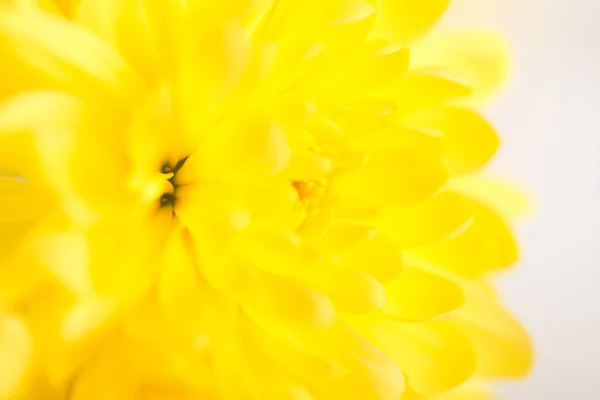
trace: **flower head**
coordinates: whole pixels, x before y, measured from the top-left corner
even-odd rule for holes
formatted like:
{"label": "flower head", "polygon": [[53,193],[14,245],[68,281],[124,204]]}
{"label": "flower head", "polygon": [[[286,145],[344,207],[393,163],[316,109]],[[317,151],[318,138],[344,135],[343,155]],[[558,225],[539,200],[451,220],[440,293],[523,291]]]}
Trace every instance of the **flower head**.
{"label": "flower head", "polygon": [[472,107],[493,91],[504,70],[502,46],[495,36],[468,34],[415,41],[428,31],[448,5],[448,1],[362,0],[119,0],[37,1],[11,0],[0,6],[0,229],[0,351],[9,381],[0,383],[0,397],[13,399],[361,399],[480,398],[488,378],[521,376],[529,370],[532,352],[524,330],[499,304],[483,278],[515,262],[516,245],[504,218],[506,208],[485,201],[495,184],[472,177],[495,153],[499,141],[491,125]]}

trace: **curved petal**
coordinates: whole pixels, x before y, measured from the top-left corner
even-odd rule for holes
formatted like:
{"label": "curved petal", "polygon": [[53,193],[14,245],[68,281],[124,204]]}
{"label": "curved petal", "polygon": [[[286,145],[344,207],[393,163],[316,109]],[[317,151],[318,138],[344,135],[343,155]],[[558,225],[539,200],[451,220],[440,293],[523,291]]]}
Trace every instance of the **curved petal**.
{"label": "curved petal", "polygon": [[251,291],[247,291],[247,295],[242,298],[243,303],[256,313],[261,318],[271,319],[292,327],[328,327],[335,321],[335,312],[329,299],[323,294],[318,292],[291,279],[262,272]]}
{"label": "curved petal", "polygon": [[98,353],[75,377],[72,382],[68,397],[73,400],[101,400],[107,397],[116,400],[121,400],[130,399],[134,397],[137,387],[137,383],[132,377],[126,361],[126,350],[124,345],[119,343],[114,342],[119,339],[108,340],[103,351]]}
{"label": "curved petal", "polygon": [[387,98],[394,100],[397,104],[399,115],[407,115],[421,108],[443,104],[451,100],[455,101],[464,98],[472,92],[472,89],[454,75],[442,70],[427,68],[429,69],[415,69],[408,72],[402,79],[386,88],[381,90],[381,94]]}
{"label": "curved petal", "polygon": [[471,220],[472,214],[468,199],[452,191],[444,190],[435,196],[415,205],[407,207],[391,207],[385,210],[373,220],[373,224],[387,237],[403,249],[420,246],[440,240],[457,231]]}
{"label": "curved petal", "polygon": [[448,185],[449,188],[459,193],[463,193],[488,205],[502,215],[513,218],[525,217],[531,213],[533,200],[528,192],[517,184],[510,182],[506,179],[486,176],[464,176],[466,177],[455,178],[450,181]]}
{"label": "curved petal", "polygon": [[125,59],[143,76],[150,82],[154,82],[160,71],[159,56],[146,10],[138,0],[107,0],[103,1],[87,0],[81,0],[77,9],[75,20],[78,24],[87,28],[110,44],[116,47]]}
{"label": "curved petal", "polygon": [[13,398],[28,368],[33,351],[33,343],[31,335],[24,322],[16,317],[8,315],[2,315],[0,318],[0,361],[0,375],[2,378],[0,381],[0,398],[5,399]]}
{"label": "curved petal", "polygon": [[518,248],[511,230],[503,218],[490,208],[481,203],[471,200],[469,202],[472,215],[472,220],[451,236],[440,241],[412,249],[406,250],[406,253],[435,264],[464,276],[471,277],[476,277],[488,271],[507,267],[516,261],[518,257]]}
{"label": "curved petal", "polygon": [[[366,241],[343,253],[340,258],[341,264],[366,273],[382,283],[388,282],[401,274],[404,268],[402,256],[397,246],[389,240],[383,235],[377,234]],[[368,230],[372,233],[372,227]]]}
{"label": "curved petal", "polygon": [[[11,81],[0,80],[0,89],[6,85],[10,88],[19,90],[35,88],[47,88],[66,89],[86,97],[93,93],[96,100],[103,95],[108,104],[124,105],[134,102],[143,85],[139,78],[115,50],[84,28],[46,13],[32,12],[13,12],[0,9],[0,55],[3,61],[0,70],[2,76],[9,77]],[[70,46],[64,46],[67,41]]]}
{"label": "curved petal", "polygon": [[492,394],[489,386],[479,380],[472,379],[457,387],[446,392],[430,396],[422,395],[412,391],[401,398],[401,400],[492,400]]}
{"label": "curved petal", "polygon": [[447,172],[438,160],[420,156],[398,149],[383,151],[379,151],[369,154],[368,162],[354,171],[340,178],[341,193],[382,206],[402,205],[410,205],[432,196],[444,185],[448,178]]}
{"label": "curved petal", "polygon": [[433,130],[441,133],[444,137],[445,149],[442,159],[445,166],[451,174],[465,174],[481,168],[488,162],[495,153],[499,145],[499,138],[492,126],[481,116],[476,112],[470,109],[455,107],[437,107],[422,109],[407,117],[405,123],[418,127]]}
{"label": "curved petal", "polygon": [[464,296],[460,287],[453,282],[443,277],[413,266],[407,265],[401,275],[385,285],[387,301],[382,311],[397,318],[407,321],[413,321],[426,320],[446,314],[458,309],[464,304]]}
{"label": "curved petal", "polygon": [[492,97],[498,90],[509,74],[511,66],[508,47],[504,38],[499,34],[495,32],[479,30],[441,33],[431,35],[415,45],[412,49],[411,63],[415,67],[437,67],[449,70],[456,74],[473,88],[473,94],[466,99],[472,103],[480,103]]}
{"label": "curved petal", "polygon": [[386,301],[386,295],[383,286],[374,278],[362,271],[338,267],[331,273],[324,274],[329,278],[327,282],[323,282],[323,290],[326,291],[337,311],[351,313],[363,313],[370,312],[382,308]]}
{"label": "curved petal", "polygon": [[408,323],[386,322],[361,326],[370,333],[369,334],[377,345],[403,370],[408,380],[409,386],[419,393],[432,394],[444,391],[456,387],[464,382],[475,373],[477,366],[477,356],[476,351],[469,337],[457,327],[443,321],[431,321],[419,323]]}
{"label": "curved petal", "polygon": [[432,28],[435,23],[444,12],[450,3],[450,0],[422,0],[418,1],[410,0],[380,0],[378,17],[376,25],[374,29],[373,35],[380,37],[386,37],[403,44],[409,44],[420,37]]}
{"label": "curved petal", "polygon": [[533,351],[531,341],[527,333],[517,320],[507,312],[494,298],[487,289],[480,286],[473,282],[462,281],[461,285],[465,294],[465,305],[452,318],[456,320],[460,326],[470,338],[477,351],[477,374],[486,377],[522,377],[528,375],[533,362]]}
{"label": "curved petal", "polygon": [[332,356],[338,359],[348,372],[344,374],[331,384],[321,388],[316,393],[318,398],[332,399],[337,398],[357,398],[367,400],[396,400],[405,391],[405,379],[399,367],[378,348],[372,343],[339,321],[326,331],[319,332],[305,342],[306,347],[317,350],[320,354]]}
{"label": "curved petal", "polygon": [[0,223],[7,222],[13,222],[33,220],[41,216],[48,209],[49,203],[43,192],[40,192],[36,186],[30,183],[14,179],[0,177]]}

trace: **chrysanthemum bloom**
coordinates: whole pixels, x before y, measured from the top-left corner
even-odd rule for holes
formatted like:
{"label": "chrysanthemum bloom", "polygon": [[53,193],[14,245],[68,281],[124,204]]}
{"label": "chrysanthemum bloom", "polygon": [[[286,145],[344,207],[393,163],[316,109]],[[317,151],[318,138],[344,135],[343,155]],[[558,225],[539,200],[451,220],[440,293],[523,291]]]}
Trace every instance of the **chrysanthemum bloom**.
{"label": "chrysanthemum bloom", "polygon": [[64,1],[2,0],[0,7],[0,358],[0,398],[43,400],[274,399],[487,399],[486,383],[490,378],[523,376],[531,365],[531,346],[521,326],[501,307],[487,283],[490,273],[516,261],[516,245],[503,217],[510,211],[497,200],[498,185],[472,175],[493,156],[499,141],[493,129],[472,107],[494,91],[506,68],[501,41],[488,34],[459,34],[421,39],[448,6],[446,0],[98,0]]}

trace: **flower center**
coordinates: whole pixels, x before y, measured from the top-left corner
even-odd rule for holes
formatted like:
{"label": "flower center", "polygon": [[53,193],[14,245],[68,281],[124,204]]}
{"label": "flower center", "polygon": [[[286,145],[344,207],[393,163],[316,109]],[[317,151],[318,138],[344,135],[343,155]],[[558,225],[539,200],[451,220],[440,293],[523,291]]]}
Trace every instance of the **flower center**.
{"label": "flower center", "polygon": [[304,213],[303,220],[299,228],[301,230],[307,229],[315,226],[324,217],[322,209],[327,208],[326,189],[326,181],[322,180],[314,180],[312,181],[293,181],[292,184],[298,193],[299,201],[299,205],[302,209]]}
{"label": "flower center", "polygon": [[167,180],[170,184],[170,188],[172,188],[172,191],[167,191],[163,193],[160,197],[159,202],[160,208],[167,207],[174,207],[177,199],[177,190],[180,186],[176,180],[178,171],[180,171],[189,157],[189,156],[179,159],[174,165],[169,161],[165,161],[160,168],[160,172],[165,175],[171,175]]}

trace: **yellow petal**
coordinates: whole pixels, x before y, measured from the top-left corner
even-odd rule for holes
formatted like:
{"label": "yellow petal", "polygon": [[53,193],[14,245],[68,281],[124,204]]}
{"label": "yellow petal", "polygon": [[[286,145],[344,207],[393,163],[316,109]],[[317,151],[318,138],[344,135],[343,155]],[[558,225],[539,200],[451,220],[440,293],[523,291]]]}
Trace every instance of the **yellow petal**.
{"label": "yellow petal", "polygon": [[[179,43],[165,44],[168,50],[174,52],[180,47],[179,53],[170,56],[176,61],[175,96],[181,118],[181,127],[186,133],[211,138],[213,130],[221,123],[226,114],[231,121],[231,116],[238,113],[243,114],[246,109],[253,105],[251,101],[235,91],[251,61],[251,44],[249,38],[240,22],[236,21],[223,22],[218,20],[207,19],[205,14],[189,14],[189,20],[185,27],[184,34]],[[157,17],[162,21],[164,17],[158,13]],[[153,4],[157,2],[145,0]],[[171,4],[180,3],[171,1]]]}
{"label": "yellow petal", "polygon": [[290,161],[284,173],[291,181],[301,181],[320,180],[324,178],[327,173],[332,169],[332,161],[328,158],[306,150],[292,151]]}
{"label": "yellow petal", "polygon": [[405,0],[381,0],[377,23],[374,29],[374,35],[376,36],[389,38],[400,43],[405,44],[410,43],[424,34],[429,30],[448,7],[450,0],[423,0],[419,1]]}
{"label": "yellow petal", "polygon": [[528,374],[531,368],[533,360],[533,351],[531,341],[526,331],[503,307],[499,305],[489,291],[473,282],[464,281],[460,281],[466,298],[465,305],[452,317],[458,322],[461,328],[470,338],[477,352],[477,374],[486,377],[522,377]]}
{"label": "yellow petal", "polygon": [[517,244],[508,225],[496,212],[484,205],[473,200],[469,200],[469,206],[472,220],[457,231],[451,236],[436,242],[416,248],[407,250],[406,253],[436,264],[464,276],[471,277],[476,277],[490,270],[505,268],[515,262],[518,256]]}
{"label": "yellow petal", "polygon": [[491,400],[493,397],[489,385],[477,380],[470,380],[464,384],[447,392],[434,397],[435,400]]}
{"label": "yellow petal", "polygon": [[[39,162],[37,158],[34,140],[33,136],[25,132],[15,133],[10,133],[0,132],[0,176],[19,177],[31,181],[40,182],[41,171],[39,171]],[[0,106],[0,131],[2,131],[2,120],[4,116],[4,107]]]}
{"label": "yellow petal", "polygon": [[63,232],[57,231],[42,236],[36,239],[34,243],[34,247],[36,255],[40,263],[46,268],[64,285],[75,293],[82,294],[89,293],[93,286],[89,274],[89,246],[84,236],[70,231]]}
{"label": "yellow petal", "polygon": [[182,40],[184,37],[185,22],[187,1],[183,0],[165,1],[141,0],[141,7],[145,9],[149,26],[151,30],[151,34],[155,41],[155,45],[158,50],[159,59],[161,63],[162,72],[169,76],[174,73],[177,67],[178,56],[178,52],[183,46]]}
{"label": "yellow petal", "polygon": [[464,303],[464,296],[460,287],[453,282],[442,277],[413,266],[406,266],[402,274],[385,285],[387,300],[386,304],[382,311],[397,318],[408,321],[426,320],[449,313],[461,307]]}
{"label": "yellow petal", "polygon": [[74,342],[83,338],[87,335],[103,327],[103,325],[108,323],[110,318],[115,316],[118,306],[114,299],[102,299],[93,297],[91,298],[80,299],[78,303],[69,310],[64,317],[61,327],[61,335],[64,340],[68,342]]}
{"label": "yellow petal", "polygon": [[127,367],[126,360],[127,349],[123,345],[108,341],[103,351],[98,353],[75,377],[72,383],[69,393],[69,398],[76,400],[103,400],[109,398],[117,400],[123,400],[133,398],[136,388],[136,382],[132,379],[131,374]]}
{"label": "yellow petal", "polygon": [[422,69],[415,69],[406,74],[399,82],[394,84],[387,88],[381,90],[381,94],[397,102],[398,109],[398,113],[405,115],[424,107],[439,105],[451,100],[461,99],[472,92],[473,90],[455,76],[438,70]]}
{"label": "yellow petal", "polygon": [[39,286],[47,283],[52,280],[44,267],[40,265],[30,251],[29,245],[31,238],[35,236],[37,221],[27,221],[24,222],[0,223],[0,303],[17,304],[30,296]]}
{"label": "yellow petal", "polygon": [[13,222],[33,220],[41,216],[48,208],[49,204],[43,192],[39,191],[33,184],[15,179],[0,177],[0,222]]}
{"label": "yellow petal", "polygon": [[323,294],[290,279],[284,277],[263,273],[253,289],[253,293],[249,293],[243,300],[246,304],[261,317],[271,319],[292,327],[310,326],[315,327],[325,327],[331,325],[335,320],[335,313],[329,299]]}
{"label": "yellow petal", "polygon": [[461,174],[468,173],[481,168],[488,162],[497,150],[499,143],[499,138],[490,124],[476,112],[465,108],[451,107],[437,107],[419,110],[405,119],[405,123],[416,126],[437,131],[443,135],[446,148],[442,159],[445,166],[451,174]]}
{"label": "yellow petal", "polygon": [[3,315],[0,319],[0,361],[0,377],[0,398],[5,399],[11,399],[17,391],[26,372],[29,365],[33,350],[33,345],[31,336],[25,324],[21,320],[16,317],[8,315]]}
{"label": "yellow petal", "polygon": [[305,342],[308,348],[316,349],[319,353],[336,357],[346,367],[348,372],[329,385],[324,386],[321,390],[315,391],[316,397],[329,399],[338,398],[358,398],[368,400],[396,400],[405,390],[405,380],[400,368],[377,347],[344,324],[338,322],[326,331],[318,334]]}
{"label": "yellow petal", "polygon": [[333,304],[339,312],[358,313],[372,312],[383,307],[386,301],[386,296],[384,288],[377,280],[366,273],[361,271],[348,268],[337,267],[332,272],[325,274],[328,278],[322,284]]}
{"label": "yellow petal", "polygon": [[[123,60],[117,52],[85,29],[49,14],[34,12],[13,12],[2,10],[0,14],[0,51],[3,61],[0,71],[5,76],[10,76],[12,81],[7,83],[17,89],[27,89],[39,87],[66,89],[85,96],[93,95],[96,99],[101,95],[110,103],[117,101],[117,105],[129,104],[135,100],[137,93],[144,88],[138,77]],[[3,87],[6,82],[0,81]]]}
{"label": "yellow petal", "polygon": [[483,176],[467,176],[450,180],[448,187],[459,193],[463,193],[488,205],[502,215],[513,218],[524,217],[531,213],[532,207],[532,200],[529,193],[518,185],[502,178]]}
{"label": "yellow petal", "polygon": [[432,131],[426,131],[422,129],[416,129],[412,127],[398,125],[394,125],[383,129],[379,131],[371,131],[367,134],[350,138],[350,143],[362,150],[370,152],[392,148],[401,148],[414,153],[421,154],[435,158],[440,158],[443,154],[445,147],[444,137],[439,133]]}
{"label": "yellow petal", "polygon": [[373,223],[385,235],[401,248],[410,248],[434,242],[444,238],[457,231],[471,220],[472,216],[469,201],[462,196],[451,191],[446,190],[433,197],[413,206],[388,208],[375,218]]}
{"label": "yellow petal", "polygon": [[206,160],[207,168],[214,169],[216,174],[220,171],[237,175],[251,171],[260,173],[273,174],[280,172],[286,167],[291,156],[287,139],[284,130],[274,122],[266,118],[255,117],[242,120],[235,124],[227,124],[219,129],[215,134],[215,138],[199,145],[208,147],[206,153],[199,150],[201,156]]}
{"label": "yellow petal", "polygon": [[322,240],[322,245],[329,250],[337,253],[354,248],[370,240],[375,236],[376,232],[373,228],[367,226],[348,224],[331,224],[328,228]]}
{"label": "yellow petal", "polygon": [[443,186],[448,178],[447,172],[438,160],[423,157],[400,150],[377,151],[369,154],[369,159],[366,165],[358,168],[351,174],[341,177],[340,186],[343,193],[376,204],[388,206],[413,204],[433,195]]}
{"label": "yellow petal", "polygon": [[263,368],[268,368],[270,363],[272,369],[274,364],[277,368],[281,368],[288,372],[292,375],[316,384],[322,384],[332,380],[339,372],[340,367],[336,365],[335,360],[303,347],[303,343],[294,340],[286,335],[276,335],[269,332],[262,328],[248,317],[245,333],[254,351],[252,355],[255,359],[255,362]]}
{"label": "yellow petal", "polygon": [[115,46],[126,60],[142,75],[150,82],[154,82],[160,72],[160,67],[156,45],[146,11],[139,1],[132,1],[108,0],[100,2],[92,0],[80,0],[75,17],[76,22],[92,31],[109,43]]}
{"label": "yellow petal", "polygon": [[[73,16],[77,7],[80,2],[80,0],[52,0],[56,5],[56,7],[66,15],[66,16],[71,17]],[[44,0],[42,0],[41,3],[44,3]]]}
{"label": "yellow petal", "polygon": [[[341,264],[363,272],[383,283],[395,278],[402,273],[404,266],[401,254],[397,246],[382,235],[378,234],[368,238],[366,242],[360,244],[340,255]],[[368,230],[372,232],[372,228]]]}
{"label": "yellow petal", "polygon": [[411,390],[406,393],[400,400],[492,400],[492,393],[488,385],[476,379],[472,379],[458,387],[442,393],[434,395],[422,395]]}
{"label": "yellow petal", "polygon": [[488,99],[495,94],[509,73],[510,69],[509,53],[505,39],[498,33],[484,30],[451,32],[431,35],[411,48],[412,52],[411,62],[414,67],[437,67],[451,70],[473,88],[473,93],[467,100],[473,103],[479,103]]}
{"label": "yellow petal", "polygon": [[403,370],[408,380],[410,387],[420,393],[431,394],[447,390],[457,386],[464,382],[476,371],[477,363],[477,354],[468,336],[453,325],[440,321],[418,323],[403,323],[389,322],[378,324],[363,325],[362,329],[367,329],[377,345]]}
{"label": "yellow petal", "polygon": [[[60,148],[64,143],[62,131],[77,125],[79,119],[78,115],[82,109],[82,101],[64,92],[49,90],[35,90],[21,93],[6,100],[0,105],[0,173],[23,178],[40,185],[45,182],[48,175],[54,175],[58,171],[53,171],[49,174],[40,168],[44,164],[43,160],[49,154],[53,153],[55,148]],[[48,140],[48,145],[40,145],[45,144],[44,139]]]}

